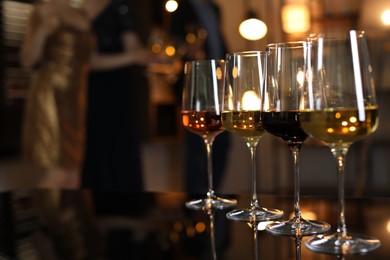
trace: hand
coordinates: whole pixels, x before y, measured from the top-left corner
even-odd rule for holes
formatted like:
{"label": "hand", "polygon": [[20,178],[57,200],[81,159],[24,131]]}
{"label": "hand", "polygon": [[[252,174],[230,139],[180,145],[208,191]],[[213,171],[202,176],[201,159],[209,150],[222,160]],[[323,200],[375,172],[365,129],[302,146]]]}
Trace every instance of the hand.
{"label": "hand", "polygon": [[41,25],[41,29],[48,35],[52,33],[58,26],[59,25],[58,14],[58,10],[56,5],[52,2],[46,2],[48,3],[43,3],[38,6],[37,9],[38,16],[39,16],[42,23]]}
{"label": "hand", "polygon": [[148,64],[151,59],[151,54],[145,49],[137,49],[139,50],[135,50],[128,52],[127,52],[131,61],[131,64],[139,65],[144,66],[148,65]]}

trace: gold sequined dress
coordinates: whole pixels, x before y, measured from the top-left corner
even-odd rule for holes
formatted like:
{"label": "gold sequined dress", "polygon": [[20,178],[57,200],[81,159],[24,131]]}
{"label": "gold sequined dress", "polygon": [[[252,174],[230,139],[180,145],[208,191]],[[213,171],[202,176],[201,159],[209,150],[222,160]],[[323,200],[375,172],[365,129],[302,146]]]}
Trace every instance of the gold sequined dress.
{"label": "gold sequined dress", "polygon": [[[27,98],[23,130],[22,144],[23,154],[25,158],[39,167],[48,168],[56,167],[73,168],[80,168],[83,160],[85,136],[85,118],[88,65],[92,48],[91,33],[87,31],[79,31],[74,28],[60,24],[58,28],[47,40],[42,60],[33,76]],[[32,18],[32,22],[40,23],[37,15]]]}

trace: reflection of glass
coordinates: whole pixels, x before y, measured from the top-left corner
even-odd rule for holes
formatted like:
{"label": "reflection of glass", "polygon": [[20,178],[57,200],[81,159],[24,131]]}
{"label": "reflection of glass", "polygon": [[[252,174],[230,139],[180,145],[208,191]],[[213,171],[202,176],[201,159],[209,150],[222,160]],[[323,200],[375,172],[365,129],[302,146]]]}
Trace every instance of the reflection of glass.
{"label": "reflection of glass", "polygon": [[249,148],[251,156],[252,184],[252,197],[249,208],[233,210],[227,214],[227,218],[232,220],[250,222],[257,222],[279,218],[283,215],[282,211],[275,209],[260,208],[257,196],[256,185],[256,175],[255,154],[258,143],[265,132],[262,126],[260,117],[261,103],[261,87],[264,79],[265,63],[264,65],[265,56],[265,52],[255,51],[253,52],[247,52],[228,54],[226,58],[226,76],[223,102],[222,121],[225,129],[243,138]]}
{"label": "reflection of glass", "polygon": [[324,222],[312,220],[303,219],[301,215],[300,202],[299,154],[301,146],[308,136],[302,129],[299,119],[300,103],[300,89],[304,80],[304,72],[307,60],[305,58],[306,42],[291,42],[289,43],[283,43],[271,44],[267,46],[267,79],[264,85],[263,98],[268,101],[263,103],[263,110],[261,115],[264,129],[269,133],[275,136],[282,138],[287,144],[293,158],[294,174],[294,217],[288,221],[276,222],[268,225],[266,229],[269,232],[276,235],[310,235],[318,233],[323,233],[330,229],[330,225]]}
{"label": "reflection of glass", "polygon": [[186,204],[187,208],[208,210],[213,209],[222,209],[232,207],[236,205],[236,201],[217,197],[214,193],[213,186],[212,163],[212,147],[215,137],[224,131],[221,120],[221,113],[220,108],[222,96],[223,84],[225,68],[225,64],[224,60],[201,60],[197,61],[186,62],[184,70],[185,79],[184,83],[182,109],[182,122],[186,129],[202,137],[206,147],[207,151],[208,190],[206,198],[189,201]]}
{"label": "reflection of glass", "polygon": [[197,199],[186,202],[187,208],[206,211],[210,218],[210,238],[212,259],[217,259],[214,229],[214,224],[215,210],[234,207],[238,201],[217,197],[214,193],[213,184],[212,161],[212,150],[215,137],[225,130],[222,125],[221,116],[221,110],[223,85],[225,69],[225,60],[198,60],[186,62],[184,69],[184,80],[182,111],[181,110],[183,124],[188,130],[202,137],[207,149],[207,165],[208,187],[207,196],[202,199]]}
{"label": "reflection of glass", "polygon": [[314,35],[310,39],[310,44],[308,54],[311,58],[312,63],[307,74],[308,80],[303,90],[303,109],[301,113],[301,123],[306,132],[316,138],[328,144],[338,164],[339,220],[336,233],[328,236],[319,236],[311,238],[306,242],[306,246],[313,251],[331,254],[360,254],[377,249],[380,245],[380,241],[374,238],[352,235],[347,232],[345,217],[344,184],[344,173],[345,157],[351,144],[369,135],[375,131],[378,125],[378,108],[372,76],[372,69],[370,64],[366,39],[363,32],[355,31],[350,31],[348,35],[337,38],[321,35]]}

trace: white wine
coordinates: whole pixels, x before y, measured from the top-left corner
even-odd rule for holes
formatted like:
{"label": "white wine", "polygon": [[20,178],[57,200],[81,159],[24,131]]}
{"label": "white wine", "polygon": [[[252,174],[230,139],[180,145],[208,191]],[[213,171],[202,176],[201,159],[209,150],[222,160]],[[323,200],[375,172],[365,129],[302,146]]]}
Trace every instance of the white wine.
{"label": "white wine", "polygon": [[328,144],[351,144],[371,134],[377,129],[378,123],[378,110],[376,105],[371,107],[366,107],[363,114],[362,118],[359,118],[359,113],[358,109],[341,108],[320,110],[316,111],[300,111],[300,121],[304,131],[315,138]]}
{"label": "white wine", "polygon": [[261,115],[260,111],[223,111],[222,116],[222,123],[225,129],[244,138],[247,142],[249,141],[258,142],[265,133],[260,117]]}

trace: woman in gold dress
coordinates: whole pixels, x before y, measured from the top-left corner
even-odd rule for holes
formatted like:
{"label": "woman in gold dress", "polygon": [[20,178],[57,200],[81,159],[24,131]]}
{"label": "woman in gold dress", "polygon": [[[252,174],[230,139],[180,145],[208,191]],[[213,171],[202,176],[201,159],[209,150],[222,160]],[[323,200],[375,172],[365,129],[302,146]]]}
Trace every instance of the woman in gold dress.
{"label": "woman in gold dress", "polygon": [[70,6],[70,0],[52,0],[48,2],[39,2],[35,4],[28,23],[25,38],[21,49],[20,60],[23,67],[33,69],[33,74],[31,84],[26,101],[26,107],[23,127],[22,148],[24,157],[31,163],[43,170],[44,181],[39,185],[67,188],[73,188],[78,187],[81,167],[83,160],[85,137],[85,117],[88,66],[93,45],[89,19],[79,6]]}

